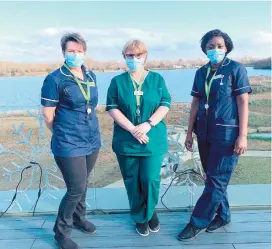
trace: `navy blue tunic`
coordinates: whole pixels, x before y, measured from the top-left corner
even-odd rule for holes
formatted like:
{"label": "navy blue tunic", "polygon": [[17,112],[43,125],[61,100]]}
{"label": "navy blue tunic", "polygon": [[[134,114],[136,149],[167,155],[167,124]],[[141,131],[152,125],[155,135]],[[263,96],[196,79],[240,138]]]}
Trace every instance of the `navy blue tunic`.
{"label": "navy blue tunic", "polygon": [[250,86],[245,67],[241,64],[226,57],[221,66],[217,71],[216,75],[212,83],[209,100],[209,109],[208,116],[206,113],[205,104],[207,100],[205,90],[205,83],[207,71],[208,71],[209,63],[197,70],[192,90],[191,95],[199,98],[200,102],[199,110],[197,115],[197,119],[195,123],[194,131],[198,138],[200,140],[208,142],[215,142],[224,145],[233,145],[235,142],[239,134],[239,121],[238,108],[236,98],[237,96],[245,93],[249,93],[252,91]]}
{"label": "navy blue tunic", "polygon": [[[90,88],[90,94],[91,96],[90,103],[92,111],[90,115],[87,115],[86,108],[86,101],[83,95],[69,70],[62,66],[62,67],[52,72],[45,79],[41,91],[41,105],[48,107],[56,107],[55,115],[53,125],[53,131],[51,143],[51,148],[54,155],[61,157],[75,157],[88,155],[99,149],[101,146],[99,127],[98,120],[95,111],[98,101],[98,93],[95,74],[84,67],[82,67],[84,74],[84,81],[92,82]],[[83,87],[85,91],[87,86],[83,84]]]}

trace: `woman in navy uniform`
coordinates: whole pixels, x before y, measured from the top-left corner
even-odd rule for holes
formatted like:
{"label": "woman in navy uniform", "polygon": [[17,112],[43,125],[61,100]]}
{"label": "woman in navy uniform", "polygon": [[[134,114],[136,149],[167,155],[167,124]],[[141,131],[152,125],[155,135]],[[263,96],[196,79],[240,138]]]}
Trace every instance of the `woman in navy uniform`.
{"label": "woman in navy uniform", "polygon": [[187,135],[185,143],[186,148],[191,152],[193,143],[192,132],[196,134],[201,161],[206,174],[205,188],[203,193],[197,202],[191,217],[190,222],[178,235],[178,240],[190,240],[203,231],[212,232],[230,223],[231,219],[227,194],[227,188],[229,181],[238,161],[238,156],[246,152],[247,144],[248,106],[248,95],[251,91],[245,67],[239,63],[225,56],[233,50],[233,42],[227,34],[219,30],[212,30],[205,34],[201,41],[201,46],[202,50],[207,56],[210,62],[197,70],[191,94],[193,98]]}
{"label": "woman in navy uniform", "polygon": [[63,65],[58,69],[49,74],[44,81],[41,91],[41,103],[43,106],[43,114],[46,125],[52,132],[51,148],[56,162],[62,174],[67,187],[67,191],[60,204],[58,214],[54,228],[55,235],[55,239],[62,249],[74,249],[78,248],[77,244],[70,239],[71,230],[73,226],[78,228],[87,233],[93,233],[97,230],[94,225],[85,219],[86,207],[85,201],[86,197],[88,177],[96,162],[101,145],[98,121],[95,111],[98,101],[98,94],[95,75],[83,65],[86,52],[86,42],[78,33],[68,33],[61,38],[61,46],[65,61]]}

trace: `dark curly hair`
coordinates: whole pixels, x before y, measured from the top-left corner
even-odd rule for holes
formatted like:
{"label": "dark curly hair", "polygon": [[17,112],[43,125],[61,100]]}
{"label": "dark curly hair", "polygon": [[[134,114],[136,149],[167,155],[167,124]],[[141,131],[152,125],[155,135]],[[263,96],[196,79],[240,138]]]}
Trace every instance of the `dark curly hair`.
{"label": "dark curly hair", "polygon": [[227,33],[225,33],[218,29],[216,29],[208,32],[202,37],[201,42],[201,47],[202,51],[206,54],[206,46],[209,41],[214,37],[219,37],[219,36],[223,38],[226,46],[227,50],[226,54],[230,53],[233,49],[234,48],[233,43],[231,39]]}

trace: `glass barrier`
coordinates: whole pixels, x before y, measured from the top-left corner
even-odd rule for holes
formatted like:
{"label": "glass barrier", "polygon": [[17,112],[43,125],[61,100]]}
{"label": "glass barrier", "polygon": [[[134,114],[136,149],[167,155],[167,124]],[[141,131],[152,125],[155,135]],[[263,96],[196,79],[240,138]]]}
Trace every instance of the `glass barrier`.
{"label": "glass barrier", "polygon": [[[0,178],[0,197],[1,201],[0,210],[4,211],[10,203],[19,182],[18,193],[15,200],[9,209],[7,213],[25,213],[33,211],[40,187],[41,195],[35,211],[40,212],[56,212],[60,201],[65,192],[65,185],[61,175],[50,150],[50,144],[51,134],[44,124],[37,99],[30,107],[25,105],[19,106],[0,102]],[[248,149],[247,153],[241,157],[230,183],[229,189],[232,205],[270,205],[271,167],[271,87],[270,83],[271,77],[249,77],[253,88],[253,93],[249,98],[249,126]],[[158,207],[162,209],[189,208],[193,206],[203,190],[205,175],[200,160],[196,140],[194,138],[194,152],[190,153],[185,149],[184,144],[188,122],[190,106],[190,96],[183,102],[179,101],[181,97],[180,94],[173,95],[174,102],[165,119],[168,129],[169,150],[165,156],[161,170],[161,192]],[[105,111],[105,105],[100,105],[97,109],[97,115],[99,120],[102,139],[102,146],[97,163],[89,179],[87,202],[88,210],[125,210],[129,209],[126,193],[116,157],[111,148],[113,121]],[[3,91],[1,84],[16,84],[20,81],[19,77],[13,83],[13,78],[0,79],[0,90]],[[41,78],[30,77],[32,84],[36,81],[38,90],[42,83]],[[22,89],[16,93],[17,98],[29,94]],[[183,71],[192,77],[191,68],[187,70],[179,70],[182,76]],[[170,92],[175,93],[171,80],[168,81]],[[192,80],[190,79],[186,90],[189,94]],[[259,199],[258,191],[262,191],[265,197]],[[108,85],[111,75],[106,76]],[[98,78],[105,79],[101,72]],[[11,91],[4,94],[14,96]],[[24,167],[32,166],[23,172]],[[43,170],[41,175],[39,164]],[[163,71],[164,77],[168,73]],[[104,92],[101,97],[106,97]],[[255,198],[252,192],[256,193]],[[103,92],[107,89],[104,87]],[[25,81],[25,77],[21,80]]]}

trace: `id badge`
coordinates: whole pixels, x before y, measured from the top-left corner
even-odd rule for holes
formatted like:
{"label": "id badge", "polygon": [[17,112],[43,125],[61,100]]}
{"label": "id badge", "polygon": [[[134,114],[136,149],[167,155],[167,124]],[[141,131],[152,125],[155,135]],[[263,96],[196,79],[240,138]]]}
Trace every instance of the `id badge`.
{"label": "id badge", "polygon": [[141,91],[136,91],[138,90],[134,91],[134,95],[137,96],[142,96],[143,94],[143,92]]}

